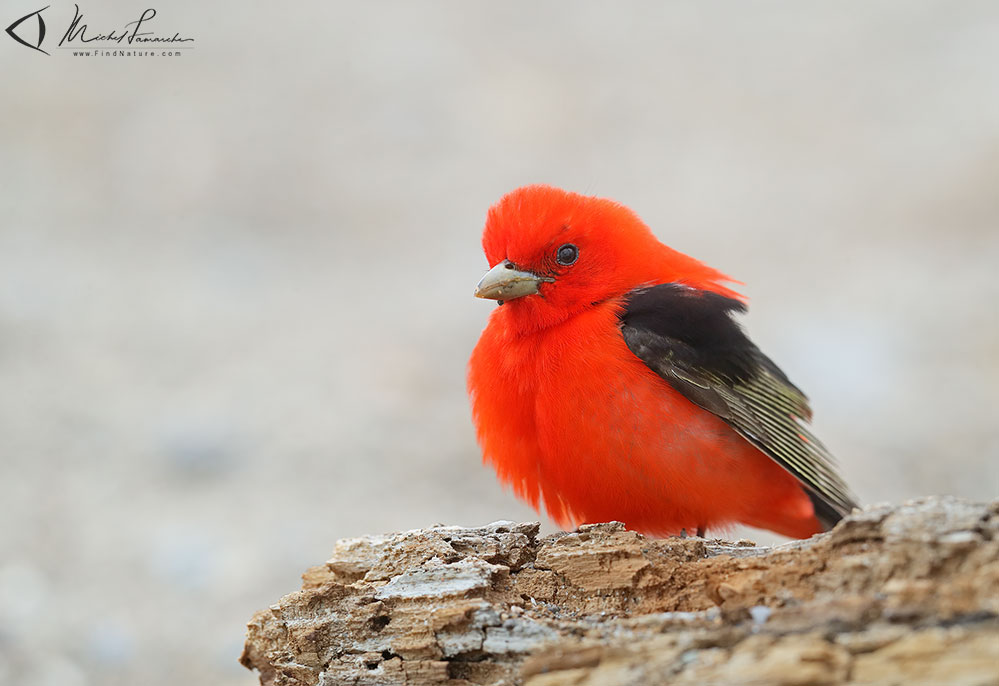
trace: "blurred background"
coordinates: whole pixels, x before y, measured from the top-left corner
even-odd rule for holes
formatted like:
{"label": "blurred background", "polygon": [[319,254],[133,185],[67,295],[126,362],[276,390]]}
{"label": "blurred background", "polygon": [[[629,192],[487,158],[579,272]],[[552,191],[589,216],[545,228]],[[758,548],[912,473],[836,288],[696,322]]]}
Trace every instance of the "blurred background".
{"label": "blurred background", "polygon": [[[536,519],[479,461],[464,390],[465,363],[493,305],[470,295],[486,266],[478,244],[485,212],[506,190],[535,181],[614,198],[634,208],[664,241],[741,279],[753,303],[746,324],[753,337],[812,397],[817,427],[864,503],[939,493],[987,500],[999,492],[999,79],[999,6],[992,2],[754,3],[345,3],[305,0],[285,6],[185,0],[161,5],[150,29],[197,39],[180,58],[77,57],[53,48],[49,57],[0,37],[0,682],[48,685],[212,683],[250,686],[257,678],[237,664],[246,620],[298,585],[301,571],[328,558],[337,538],[428,526]],[[146,5],[89,1],[80,7],[94,31],[134,21]],[[54,2],[44,13],[52,49],[73,15],[72,2]],[[36,0],[12,0],[3,4],[3,26],[41,6]],[[733,531],[771,543],[768,533]]]}

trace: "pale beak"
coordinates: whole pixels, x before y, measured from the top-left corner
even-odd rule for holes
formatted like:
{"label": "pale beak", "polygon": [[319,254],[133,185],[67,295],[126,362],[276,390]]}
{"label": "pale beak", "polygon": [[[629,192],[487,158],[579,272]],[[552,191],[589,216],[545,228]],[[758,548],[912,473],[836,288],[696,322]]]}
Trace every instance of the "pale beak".
{"label": "pale beak", "polygon": [[540,276],[530,272],[517,270],[511,261],[505,260],[488,271],[479,282],[474,293],[475,297],[503,301],[510,300],[536,293],[541,282],[554,282],[553,278]]}

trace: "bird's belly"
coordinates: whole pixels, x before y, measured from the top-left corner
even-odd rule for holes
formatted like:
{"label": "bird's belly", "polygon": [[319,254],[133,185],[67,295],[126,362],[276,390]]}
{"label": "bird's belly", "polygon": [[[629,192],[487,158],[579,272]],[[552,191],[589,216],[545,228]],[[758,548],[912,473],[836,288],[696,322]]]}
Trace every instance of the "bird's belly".
{"label": "bird's belly", "polygon": [[[689,402],[633,355],[612,321],[603,327],[588,326],[585,337],[566,330],[547,340],[543,334],[504,345],[501,363],[487,366],[475,384],[475,355],[470,380],[479,398],[473,398],[480,441],[487,457],[503,479],[537,508],[541,499],[549,515],[563,527],[588,522],[616,520],[645,533],[663,535],[705,527],[722,527],[739,522],[763,522],[776,530],[785,519],[806,522],[783,528],[790,535],[809,535],[813,526],[810,501],[792,476],[737,434],[723,420]],[[484,414],[503,419],[482,421]],[[769,509],[775,517],[758,516]]]}

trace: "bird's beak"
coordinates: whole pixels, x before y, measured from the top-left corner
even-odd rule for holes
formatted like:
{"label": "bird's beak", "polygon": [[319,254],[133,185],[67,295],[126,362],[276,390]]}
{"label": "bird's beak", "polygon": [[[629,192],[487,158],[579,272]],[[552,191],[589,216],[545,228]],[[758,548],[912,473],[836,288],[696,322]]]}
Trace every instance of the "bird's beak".
{"label": "bird's beak", "polygon": [[553,281],[552,278],[540,276],[530,272],[517,270],[511,261],[505,260],[488,271],[479,282],[474,293],[476,297],[501,301],[510,300],[532,294],[537,293],[540,283]]}

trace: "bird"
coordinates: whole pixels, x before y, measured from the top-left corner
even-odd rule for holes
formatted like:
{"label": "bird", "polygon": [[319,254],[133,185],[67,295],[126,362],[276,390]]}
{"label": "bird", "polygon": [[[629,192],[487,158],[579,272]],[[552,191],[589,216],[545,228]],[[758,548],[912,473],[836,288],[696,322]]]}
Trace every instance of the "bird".
{"label": "bird", "polygon": [[476,286],[474,296],[498,302],[469,359],[467,385],[476,435],[484,459],[515,494],[563,528],[613,520],[649,536],[705,535],[708,530],[728,531],[739,523],[794,538],[805,538],[833,527],[856,506],[856,499],[839,473],[832,454],[808,429],[812,414],[807,397],[749,338],[734,316],[746,312],[746,299],[726,284],[738,284],[731,277],[662,243],[636,213],[618,202],[545,185],[528,185],[507,193],[488,210],[481,243],[490,268]]}

